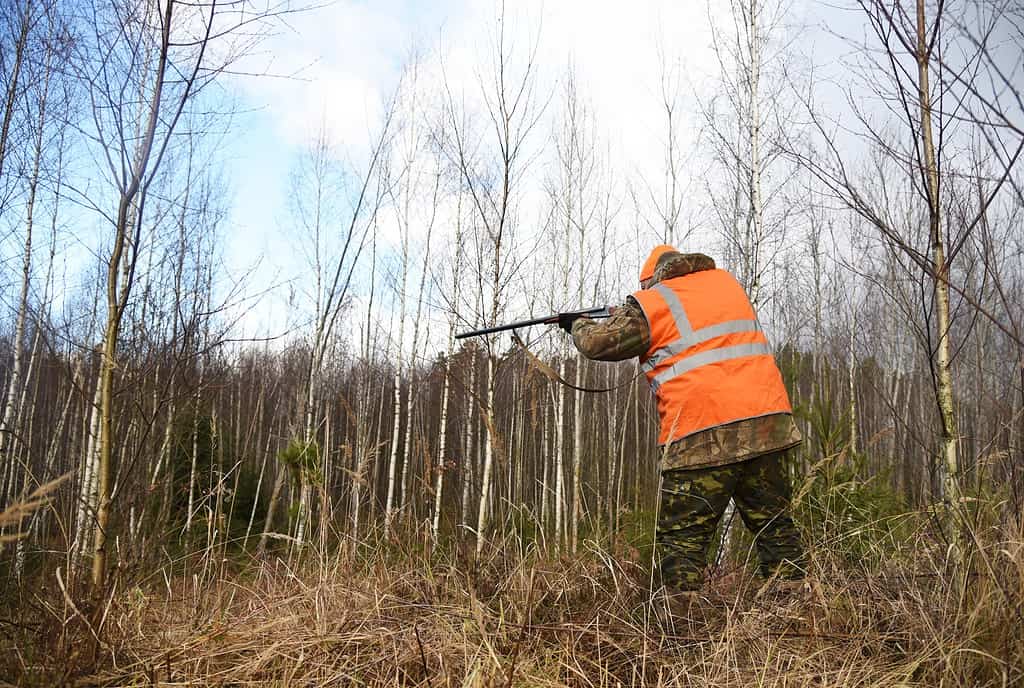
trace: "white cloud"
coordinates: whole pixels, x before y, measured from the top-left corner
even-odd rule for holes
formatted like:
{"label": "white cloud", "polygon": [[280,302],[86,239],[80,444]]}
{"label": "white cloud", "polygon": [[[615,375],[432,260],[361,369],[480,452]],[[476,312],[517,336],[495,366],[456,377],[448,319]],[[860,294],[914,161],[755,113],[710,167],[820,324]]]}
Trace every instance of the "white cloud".
{"label": "white cloud", "polygon": [[[265,159],[259,170],[246,170],[252,184],[238,183],[239,204],[255,189],[265,189],[273,181],[286,189],[289,157],[324,121],[335,143],[357,161],[365,151],[381,116],[381,103],[393,91],[412,52],[425,55],[421,78],[429,91],[439,89],[441,68],[454,94],[480,106],[480,79],[488,80],[495,53],[496,4],[469,2],[416,3],[393,0],[358,2],[348,0],[293,19],[294,31],[281,34],[266,45],[275,74],[297,73],[301,80],[261,79],[243,81],[247,100],[263,108]],[[526,0],[506,4],[506,41],[516,49],[514,71],[518,71],[540,31],[537,57],[538,97],[551,96],[546,119],[537,130],[534,144],[541,154],[524,190],[523,222],[533,222],[540,214],[544,148],[549,147],[552,125],[560,107],[558,86],[571,62],[577,72],[579,91],[592,107],[599,141],[608,146],[609,164],[620,184],[645,177],[658,184],[663,177],[665,131],[659,82],[662,56],[679,75],[679,110],[684,118],[678,132],[686,149],[692,148],[699,128],[694,99],[717,68],[711,48],[709,13],[719,18],[726,12],[720,1],[710,8],[703,2],[668,0],[644,3],[574,0]],[[625,236],[618,241],[629,265],[647,250]],[[397,244],[398,232],[391,218],[383,218],[382,250]],[[267,234],[281,234],[273,221],[286,215],[284,208],[261,211]],[[299,272],[286,251],[267,257],[285,273]],[[259,218],[250,218],[250,231],[259,235]],[[696,164],[688,173],[698,176],[704,171]],[[625,218],[621,223],[633,237],[633,229]],[[264,242],[279,246],[279,239]],[[704,202],[694,194],[693,203]],[[632,284],[632,270],[625,283]]]}

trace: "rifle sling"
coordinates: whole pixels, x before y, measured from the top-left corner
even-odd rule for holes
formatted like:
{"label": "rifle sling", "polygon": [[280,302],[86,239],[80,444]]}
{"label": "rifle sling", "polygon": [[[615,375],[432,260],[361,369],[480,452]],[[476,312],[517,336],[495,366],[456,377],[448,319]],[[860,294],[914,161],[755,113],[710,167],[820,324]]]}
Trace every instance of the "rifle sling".
{"label": "rifle sling", "polygon": [[529,363],[543,375],[553,381],[561,384],[577,391],[588,393],[608,393],[622,388],[633,383],[639,377],[639,373],[622,383],[606,388],[590,388],[578,386],[566,380],[554,369],[542,361],[528,349],[519,336],[517,331],[513,328],[512,333],[513,340],[525,354]]}

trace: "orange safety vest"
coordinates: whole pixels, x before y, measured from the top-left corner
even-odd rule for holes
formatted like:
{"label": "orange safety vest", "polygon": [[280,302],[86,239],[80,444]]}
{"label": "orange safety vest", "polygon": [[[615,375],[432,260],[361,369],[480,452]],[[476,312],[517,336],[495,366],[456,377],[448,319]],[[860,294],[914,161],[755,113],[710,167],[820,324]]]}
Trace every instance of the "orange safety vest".
{"label": "orange safety vest", "polygon": [[659,444],[664,445],[700,431],[737,421],[778,413],[791,413],[792,409],[780,372],[745,291],[730,273],[717,269],[696,272],[666,280],[651,288],[632,294],[645,314],[650,330],[650,347],[641,360],[641,367],[656,395],[660,420]]}

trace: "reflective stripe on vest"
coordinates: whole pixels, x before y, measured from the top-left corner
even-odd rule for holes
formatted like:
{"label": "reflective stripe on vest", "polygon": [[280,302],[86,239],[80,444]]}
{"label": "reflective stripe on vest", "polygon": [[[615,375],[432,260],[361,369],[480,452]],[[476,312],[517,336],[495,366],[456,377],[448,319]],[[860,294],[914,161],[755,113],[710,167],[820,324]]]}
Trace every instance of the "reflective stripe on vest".
{"label": "reflective stripe on vest", "polygon": [[672,367],[656,376],[651,382],[655,391],[666,382],[701,366],[747,356],[770,354],[772,353],[768,345],[763,343],[754,343],[731,346],[709,350],[686,357],[676,363]]}

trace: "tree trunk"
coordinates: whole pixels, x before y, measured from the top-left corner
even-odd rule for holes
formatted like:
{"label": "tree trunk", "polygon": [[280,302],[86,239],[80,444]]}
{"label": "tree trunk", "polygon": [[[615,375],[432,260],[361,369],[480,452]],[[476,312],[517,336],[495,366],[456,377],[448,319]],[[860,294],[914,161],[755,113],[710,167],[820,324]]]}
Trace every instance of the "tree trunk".
{"label": "tree trunk", "polygon": [[[573,427],[574,437],[572,464],[572,508],[570,546],[570,552],[576,555],[579,535],[579,526],[582,515],[581,473],[584,420],[582,410],[584,399],[583,395],[574,391]],[[584,365],[582,356],[576,355],[575,385],[581,388],[583,380],[582,374]]]}
{"label": "tree trunk", "polygon": [[469,527],[469,513],[471,494],[471,487],[474,477],[473,465],[475,444],[474,439],[474,434],[477,404],[475,399],[476,371],[476,359],[475,352],[470,351],[470,376],[466,399],[466,427],[464,456],[462,464],[462,497],[460,513],[460,523],[464,531]]}
{"label": "tree trunk", "polygon": [[[448,402],[450,383],[450,374],[452,351],[452,347],[450,343],[444,370],[444,377],[442,389],[442,402],[440,414],[438,437],[439,446],[435,480],[434,509],[432,525],[432,535],[435,543],[438,539],[443,499],[444,474],[448,463],[446,453]],[[450,335],[455,330],[451,329]],[[449,336],[449,342],[453,341]]]}
{"label": "tree trunk", "polygon": [[498,440],[496,433],[496,423],[494,414],[495,390],[495,373],[494,356],[488,352],[486,378],[486,406],[484,410],[486,439],[484,446],[484,461],[477,524],[477,536],[476,551],[478,555],[482,552],[487,524],[489,500],[491,495],[491,482],[495,452],[495,445]]}
{"label": "tree trunk", "polygon": [[86,450],[83,457],[82,475],[75,521],[75,535],[72,559],[73,567],[76,571],[82,568],[82,560],[86,551],[92,546],[93,522],[98,506],[97,477],[98,473],[98,447],[100,416],[100,404],[101,388],[97,381],[90,410],[86,443]]}
{"label": "tree trunk", "polygon": [[[434,214],[428,224],[425,238],[424,253],[416,304],[416,312],[413,324],[412,348],[410,358],[413,363],[409,370],[414,370],[418,352],[422,308],[426,290],[426,279],[429,268],[431,237],[438,204],[438,194],[440,179],[438,175],[434,191],[432,209]],[[413,410],[415,397],[412,392],[415,386],[410,375],[410,391],[407,402],[406,441],[403,450],[400,503],[404,509],[407,502],[410,477],[410,456],[412,449],[410,440],[412,429]]]}
{"label": "tree trunk", "polygon": [[287,470],[284,466],[278,465],[276,476],[267,510],[264,526],[257,548],[257,557],[261,557],[265,553],[268,540],[273,527],[273,521],[280,498],[280,495],[286,478]]}
{"label": "tree trunk", "polygon": [[[557,402],[555,406],[555,443],[554,448],[555,462],[554,466],[555,476],[555,492],[554,496],[555,508],[555,545],[556,553],[560,551],[564,538],[564,469],[563,461],[564,451],[565,423],[564,424],[566,387],[557,383]],[[565,377],[565,357],[563,356],[560,362],[560,376]]]}
{"label": "tree trunk", "polygon": [[[394,514],[394,501],[399,437],[401,422],[401,354],[398,353],[398,363],[394,377],[393,416],[393,421],[388,470],[388,479],[385,512],[385,533],[390,533]],[[398,342],[401,347],[401,335]]]}
{"label": "tree trunk", "polygon": [[[959,470],[957,446],[958,440],[951,369],[949,275],[941,226],[938,171],[932,129],[931,97],[929,83],[930,52],[926,35],[925,0],[917,0],[917,56],[923,162],[929,208],[929,231],[931,239],[936,305],[936,327],[937,345],[935,355],[936,381],[936,399],[942,424],[941,439],[941,463],[943,471],[943,502],[955,511],[959,504]],[[951,513],[948,524],[953,534],[953,541],[959,544],[958,526],[955,514]]]}
{"label": "tree trunk", "polygon": [[194,503],[198,477],[197,473],[199,442],[199,411],[205,368],[200,368],[199,383],[193,401],[193,415],[191,433],[190,472],[189,476],[186,521],[183,533],[187,540],[190,536],[195,508]]}
{"label": "tree trunk", "polygon": [[849,441],[848,446],[851,457],[858,452],[857,411],[856,386],[856,360],[854,346],[854,339],[857,326],[856,313],[851,306],[851,323],[849,349],[847,362],[848,374],[848,392],[849,396],[848,409],[848,423]]}

